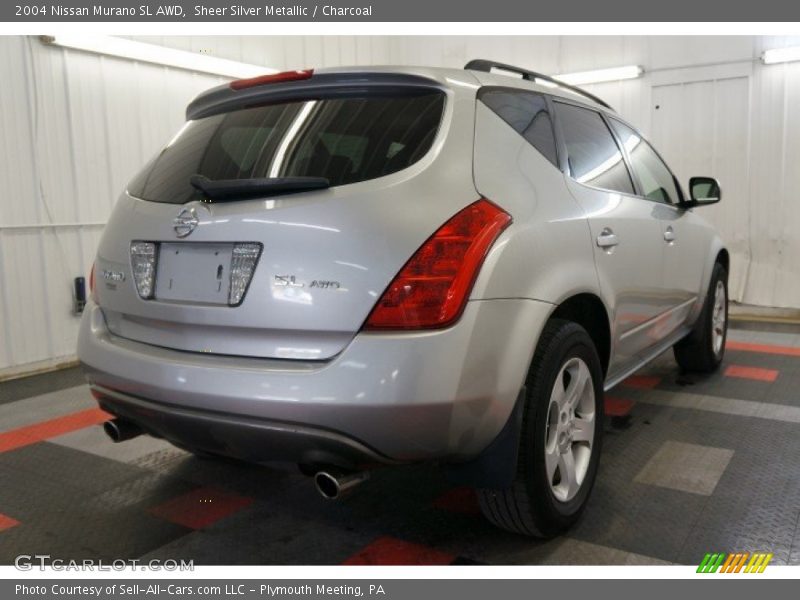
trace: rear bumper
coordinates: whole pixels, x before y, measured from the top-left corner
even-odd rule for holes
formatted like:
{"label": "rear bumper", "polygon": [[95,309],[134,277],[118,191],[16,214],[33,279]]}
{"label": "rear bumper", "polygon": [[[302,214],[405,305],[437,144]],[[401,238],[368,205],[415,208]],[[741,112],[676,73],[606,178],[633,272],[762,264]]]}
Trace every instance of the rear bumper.
{"label": "rear bumper", "polygon": [[175,443],[255,460],[304,460],[328,453],[353,461],[388,462],[439,459],[456,461],[474,458],[496,437],[511,414],[540,332],[552,308],[548,303],[519,299],[470,301],[460,321],[451,328],[435,332],[391,334],[359,334],[336,358],[323,363],[230,357],[173,351],[120,338],[109,333],[100,308],[90,303],[84,313],[77,351],[90,383],[106,396],[102,404],[109,411],[137,422],[140,426]]}
{"label": "rear bumper", "polygon": [[137,423],[147,434],[166,439],[179,446],[194,450],[200,450],[254,462],[278,460],[307,464],[334,465],[344,468],[357,469],[376,464],[390,464],[395,462],[358,441],[340,433],[312,427],[241,416],[182,408],[133,397],[99,386],[93,386],[100,408],[116,416]]}

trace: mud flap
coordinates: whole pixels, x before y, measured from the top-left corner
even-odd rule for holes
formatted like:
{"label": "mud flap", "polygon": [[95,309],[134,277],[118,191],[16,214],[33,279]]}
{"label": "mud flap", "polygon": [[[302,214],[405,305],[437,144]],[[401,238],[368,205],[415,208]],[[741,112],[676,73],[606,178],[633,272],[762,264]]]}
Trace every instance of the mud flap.
{"label": "mud flap", "polygon": [[496,438],[475,458],[467,462],[444,465],[447,479],[453,483],[477,488],[500,489],[507,489],[511,487],[516,476],[519,446],[522,424],[522,419],[526,395],[526,387],[522,386],[513,410],[508,420]]}

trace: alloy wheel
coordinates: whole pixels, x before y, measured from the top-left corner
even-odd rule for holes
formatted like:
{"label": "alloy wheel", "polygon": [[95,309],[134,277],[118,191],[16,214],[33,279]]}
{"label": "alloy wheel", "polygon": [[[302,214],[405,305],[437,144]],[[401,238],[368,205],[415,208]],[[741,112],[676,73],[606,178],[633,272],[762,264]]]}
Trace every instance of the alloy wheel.
{"label": "alloy wheel", "polygon": [[545,468],[549,486],[555,498],[562,502],[568,502],[574,498],[584,482],[593,451],[596,413],[595,392],[591,373],[586,363],[577,356],[566,361],[558,373],[551,393],[547,416],[547,424],[545,430]]}
{"label": "alloy wheel", "polygon": [[727,315],[726,306],[727,301],[724,283],[721,280],[716,283],[712,316],[712,345],[715,356],[719,356],[725,336]]}

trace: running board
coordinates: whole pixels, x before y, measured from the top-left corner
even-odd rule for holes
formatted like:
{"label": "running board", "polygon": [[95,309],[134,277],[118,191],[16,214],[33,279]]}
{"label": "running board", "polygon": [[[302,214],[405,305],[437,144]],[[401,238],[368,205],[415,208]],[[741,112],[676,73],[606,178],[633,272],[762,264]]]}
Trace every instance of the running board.
{"label": "running board", "polygon": [[691,333],[692,328],[684,325],[671,335],[659,344],[653,347],[649,354],[638,360],[630,367],[606,380],[604,387],[604,391],[608,391],[617,385],[622,381],[652,361],[669,349],[682,339]]}

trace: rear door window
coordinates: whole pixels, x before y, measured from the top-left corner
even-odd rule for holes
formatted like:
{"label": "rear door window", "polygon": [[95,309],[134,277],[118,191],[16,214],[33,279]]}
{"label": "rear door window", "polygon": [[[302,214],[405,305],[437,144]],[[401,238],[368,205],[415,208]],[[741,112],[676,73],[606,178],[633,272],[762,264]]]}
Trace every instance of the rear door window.
{"label": "rear door window", "polygon": [[560,102],[555,102],[555,109],[563,135],[568,157],[569,168],[571,177],[580,183],[594,187],[631,194],[635,194],[631,177],[621,151],[604,120],[597,111]]}
{"label": "rear door window", "polygon": [[541,94],[522,90],[495,89],[489,88],[481,92],[479,98],[482,102],[521,135],[554,165],[558,166],[558,159],[552,123],[545,98]]}
{"label": "rear door window", "polygon": [[411,90],[396,97],[370,96],[359,98],[312,99],[280,103],[243,109],[188,122],[175,138],[133,179],[128,188],[130,195],[148,200],[180,204],[203,197],[188,181],[195,173],[214,180],[304,176],[328,178],[331,187],[383,177],[411,166],[429,151],[440,125],[445,101],[444,92]]}

